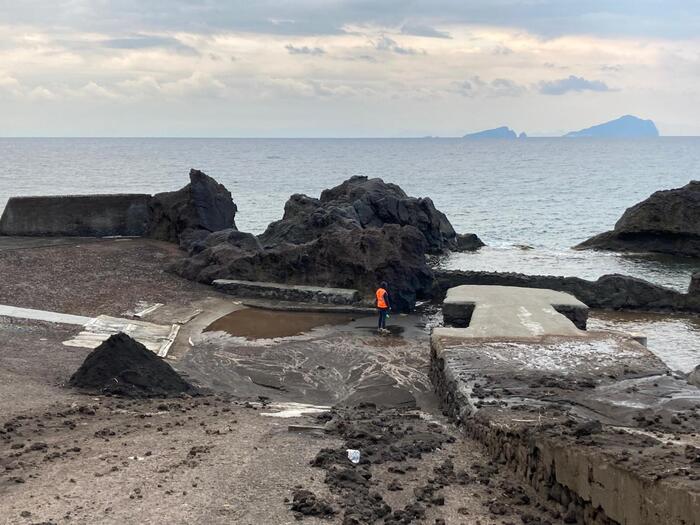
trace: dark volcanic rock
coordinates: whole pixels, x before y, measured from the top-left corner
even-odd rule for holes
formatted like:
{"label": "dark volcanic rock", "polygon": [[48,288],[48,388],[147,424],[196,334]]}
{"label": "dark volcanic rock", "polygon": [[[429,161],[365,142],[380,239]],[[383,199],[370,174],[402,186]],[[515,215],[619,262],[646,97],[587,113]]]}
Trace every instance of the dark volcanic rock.
{"label": "dark volcanic rock", "polygon": [[111,336],[91,353],[70,379],[69,384],[74,387],[89,391],[131,397],[164,397],[178,395],[183,393],[196,394],[196,389],[184,380],[164,361],[140,343],[123,333],[119,333]]}
{"label": "dark volcanic rock", "polygon": [[318,497],[312,492],[308,490],[299,489],[294,491],[291,510],[298,513],[303,516],[315,516],[328,517],[334,515],[335,511],[329,502],[324,499]]}
{"label": "dark volcanic rock", "polygon": [[185,247],[202,240],[208,233],[231,228],[235,229],[235,215],[237,210],[230,193],[224,186],[202,172],[192,169],[190,173],[190,183],[180,190],[156,194],[152,199],[150,205],[150,219],[147,236],[162,240],[179,243]]}
{"label": "dark volcanic rock", "polygon": [[438,254],[453,249],[475,249],[482,244],[476,235],[458,236],[443,213],[437,210],[430,199],[409,197],[400,187],[377,178],[353,177],[336,187],[323,191],[319,199],[294,194],[286,203],[283,219],[270,224],[265,232],[257,237],[229,228],[205,236],[200,228],[189,227],[184,233],[179,233],[180,243],[188,249],[189,257],[172,265],[171,269],[183,277],[207,283],[217,279],[233,279],[356,289],[369,300],[380,281],[388,281],[394,311],[411,311],[417,299],[428,296],[432,286],[432,272],[427,263],[426,254]]}
{"label": "dark volcanic rock", "polygon": [[700,365],[697,365],[694,370],[689,373],[687,379],[689,383],[700,388]]}
{"label": "dark volcanic rock", "polygon": [[675,189],[655,192],[647,199],[627,209],[615,226],[614,230],[600,234],[576,246],[577,249],[596,249],[618,251],[630,251],[657,252],[696,257],[700,257],[700,181],[692,181],[683,187]]}
{"label": "dark volcanic rock", "polygon": [[369,228],[380,228],[386,224],[394,224],[416,227],[425,238],[427,251],[431,253],[441,253],[456,247],[457,234],[444,214],[436,209],[431,199],[409,197],[399,186],[385,182],[379,178],[369,179],[363,176],[354,176],[336,187],[322,191],[319,200],[303,195],[293,195],[286,204],[283,219],[271,224],[259,238],[265,247],[276,246],[282,243],[303,244],[317,238],[323,231],[354,231]]}
{"label": "dark volcanic rock", "polygon": [[368,296],[383,279],[389,283],[394,309],[402,311],[412,310],[417,297],[424,297],[430,292],[432,285],[432,274],[425,257],[425,237],[414,227],[389,224],[379,228],[358,229],[350,236],[347,231],[333,229],[320,233],[318,237],[304,244],[285,244],[265,251],[257,242],[254,236],[237,232],[219,232],[208,237],[201,252],[174,264],[171,269],[184,277],[206,283],[219,279],[236,279],[340,287],[357,289]]}
{"label": "dark volcanic rock", "polygon": [[477,235],[473,233],[469,233],[467,234],[458,234],[456,242],[455,251],[462,252],[471,251],[475,251],[484,246],[486,246]]}

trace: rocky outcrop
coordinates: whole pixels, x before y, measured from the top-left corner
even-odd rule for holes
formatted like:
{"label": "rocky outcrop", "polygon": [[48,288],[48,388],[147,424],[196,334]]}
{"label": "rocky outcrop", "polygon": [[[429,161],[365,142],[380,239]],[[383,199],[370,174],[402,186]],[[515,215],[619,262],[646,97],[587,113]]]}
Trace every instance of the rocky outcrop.
{"label": "rocky outcrop", "polygon": [[475,251],[484,246],[486,246],[477,235],[473,233],[466,234],[458,234],[456,244],[454,251],[461,252]]}
{"label": "rocky outcrop", "polygon": [[691,181],[685,187],[655,192],[647,199],[627,209],[615,226],[614,230],[597,235],[575,247],[577,249],[594,249],[618,251],[656,252],[695,257],[700,257],[700,181]]}
{"label": "rocky outcrop", "polygon": [[[320,199],[298,194],[287,200],[283,218],[269,225],[265,232],[257,237],[231,228],[207,235],[201,235],[201,228],[185,230],[186,242],[182,241],[184,233],[180,233],[180,242],[188,249],[189,257],[174,264],[171,269],[184,277],[206,283],[219,279],[273,282],[288,284],[357,289],[368,301],[380,281],[388,281],[394,310],[411,311],[417,299],[429,296],[432,288],[433,274],[427,263],[426,254],[441,254],[450,250],[478,248],[482,243],[475,235],[458,236],[445,215],[436,209],[431,199],[410,197],[397,185],[365,177],[353,177],[338,186],[321,192]],[[166,227],[174,223],[163,220]],[[171,233],[173,228],[164,228]]]}
{"label": "rocky outcrop", "polygon": [[426,262],[426,242],[421,232],[416,227],[387,224],[379,228],[356,228],[351,235],[341,228],[331,228],[305,243],[295,244],[282,242],[275,247],[264,247],[255,236],[233,230],[212,234],[203,242],[201,251],[173,264],[172,269],[184,277],[209,284],[216,279],[234,279],[359,289],[363,295],[369,296],[380,281],[385,280],[390,284],[394,308],[403,312],[413,309],[416,299],[428,295],[432,285],[432,273]]}
{"label": "rocky outcrop", "polygon": [[474,271],[435,271],[434,300],[442,300],[447,290],[456,286],[469,284],[476,285],[495,285],[550,289],[570,293],[591,308],[639,310],[644,311],[677,311],[700,312],[700,293],[693,283],[686,294],[636,278],[617,274],[605,275],[595,281],[591,281],[575,277],[569,277]]}
{"label": "rocky outcrop", "polygon": [[449,221],[443,213],[436,209],[431,199],[409,197],[398,185],[383,182],[380,178],[369,179],[363,176],[354,176],[336,187],[322,191],[319,199],[297,194],[292,196],[287,202],[282,220],[273,222],[259,238],[265,247],[274,247],[286,243],[298,245],[306,243],[327,232],[355,232],[369,228],[380,228],[387,224],[414,227],[424,236],[427,253],[438,254],[457,247],[457,235]]}
{"label": "rocky outcrop", "polygon": [[694,370],[689,373],[687,379],[689,383],[699,388],[700,388],[700,365],[699,365],[694,368]]}
{"label": "rocky outcrop", "polygon": [[203,241],[209,233],[235,228],[235,216],[237,209],[229,191],[221,184],[199,170],[191,169],[190,174],[190,183],[180,190],[156,194],[151,200],[149,206],[150,217],[147,235],[152,238],[179,243],[186,248]]}

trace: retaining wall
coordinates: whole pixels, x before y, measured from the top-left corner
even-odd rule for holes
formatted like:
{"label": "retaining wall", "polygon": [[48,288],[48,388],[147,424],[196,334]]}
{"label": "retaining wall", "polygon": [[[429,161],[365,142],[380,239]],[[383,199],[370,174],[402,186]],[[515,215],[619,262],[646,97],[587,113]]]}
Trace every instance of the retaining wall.
{"label": "retaining wall", "polygon": [[145,194],[108,194],[106,195],[86,195],[15,197],[10,198],[0,219],[0,235],[29,236],[82,236],[91,237],[114,236],[145,236],[149,219],[149,203],[152,196]]}

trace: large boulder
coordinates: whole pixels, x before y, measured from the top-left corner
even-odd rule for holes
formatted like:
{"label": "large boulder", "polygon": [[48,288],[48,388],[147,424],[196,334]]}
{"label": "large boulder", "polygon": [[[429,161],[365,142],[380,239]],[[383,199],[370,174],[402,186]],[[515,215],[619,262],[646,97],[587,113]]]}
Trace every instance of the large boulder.
{"label": "large boulder", "polygon": [[207,239],[203,250],[174,264],[171,269],[184,277],[209,284],[216,279],[236,279],[350,288],[357,289],[368,299],[382,280],[388,281],[396,311],[411,311],[417,298],[426,297],[432,288],[432,273],[425,258],[426,242],[422,233],[415,227],[388,224],[378,228],[357,229],[351,236],[341,229],[328,229],[304,244],[283,243],[272,248],[263,248],[252,235],[239,232],[211,234]]}
{"label": "large boulder", "polygon": [[618,251],[631,251],[656,252],[695,257],[700,257],[700,181],[692,181],[683,187],[675,189],[655,192],[647,199],[627,209],[615,226],[614,230],[597,235],[576,246],[577,249],[596,249]]}
{"label": "large boulder", "polygon": [[322,191],[319,199],[301,195],[293,195],[286,204],[283,219],[273,222],[259,238],[265,247],[277,246],[283,243],[303,244],[317,238],[322,232],[335,231],[353,232],[368,228],[380,228],[387,224],[415,227],[424,237],[427,253],[438,254],[457,247],[457,234],[444,214],[437,209],[429,198],[409,197],[399,186],[385,182],[379,178],[369,179],[363,176],[354,176],[336,187]]}
{"label": "large boulder", "polygon": [[237,209],[229,191],[221,184],[199,170],[191,169],[190,174],[190,183],[180,190],[156,194],[151,200],[149,207],[150,217],[147,235],[152,238],[179,243],[186,248],[204,239],[208,233],[228,229],[235,228],[235,216]]}

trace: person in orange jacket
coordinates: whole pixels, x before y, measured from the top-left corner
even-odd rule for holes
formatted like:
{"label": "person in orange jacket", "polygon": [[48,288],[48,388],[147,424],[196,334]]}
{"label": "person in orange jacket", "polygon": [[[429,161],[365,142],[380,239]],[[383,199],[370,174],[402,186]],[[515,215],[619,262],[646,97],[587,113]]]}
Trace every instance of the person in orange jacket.
{"label": "person in orange jacket", "polygon": [[388,286],[386,282],[382,281],[376,292],[376,297],[375,304],[378,311],[378,330],[381,332],[386,331],[386,319],[391,307],[389,294],[387,290]]}

